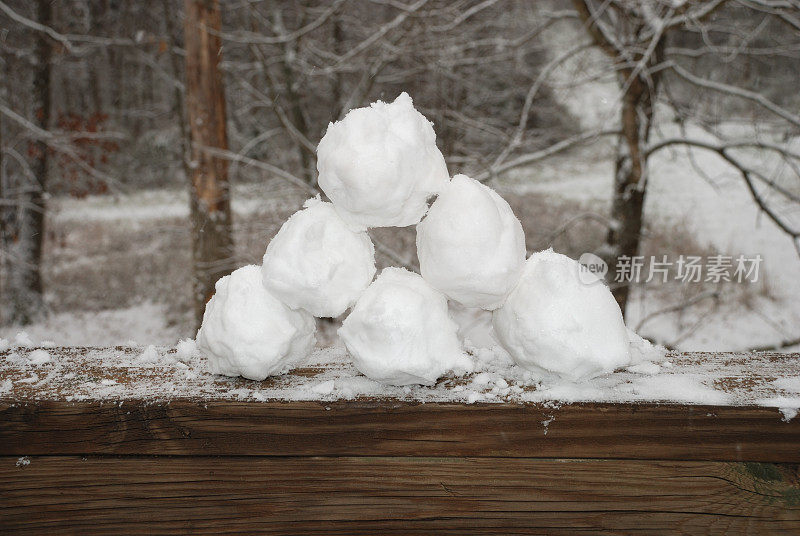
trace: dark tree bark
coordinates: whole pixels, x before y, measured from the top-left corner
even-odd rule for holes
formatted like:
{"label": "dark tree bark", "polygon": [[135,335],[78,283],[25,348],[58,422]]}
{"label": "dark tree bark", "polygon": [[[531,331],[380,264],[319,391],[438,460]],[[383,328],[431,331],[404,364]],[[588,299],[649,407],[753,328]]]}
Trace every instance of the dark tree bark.
{"label": "dark tree bark", "polygon": [[[44,304],[41,271],[46,205],[45,197],[48,169],[48,148],[44,140],[38,139],[30,142],[28,153],[32,180],[18,173],[19,182],[14,189],[18,192],[15,205],[4,219],[4,233],[6,284],[4,301],[6,306],[5,320],[11,323],[28,324],[44,313]],[[50,125],[51,107],[50,97],[52,44],[44,33],[39,32],[36,37],[35,53],[36,63],[33,78],[32,94],[34,114],[31,122],[44,132]],[[50,0],[38,0],[36,5],[39,24],[52,26],[52,9]]]}
{"label": "dark tree bark", "polygon": [[[589,34],[600,49],[607,54],[615,65],[636,65],[618,69],[619,86],[623,90],[620,123],[621,134],[617,144],[615,164],[614,189],[610,216],[613,224],[609,229],[602,250],[603,256],[612,272],[621,256],[633,257],[639,255],[644,219],[644,208],[648,167],[645,152],[653,118],[653,105],[661,77],[660,71],[650,69],[662,59],[665,34],[660,35],[655,43],[636,43],[635,38],[642,25],[629,13],[620,18],[620,31],[617,36],[618,42],[611,42],[596,24],[595,16],[589,8],[586,0],[574,0],[574,4]],[[629,283],[623,282],[610,288],[621,309],[625,313],[631,287]],[[642,56],[642,51],[647,51],[647,57]]]}
{"label": "dark tree bark", "polygon": [[[617,259],[624,256],[633,257],[639,254],[644,218],[644,205],[646,193],[647,163],[644,153],[653,119],[653,99],[656,92],[660,76],[654,75],[647,80],[636,76],[627,68],[620,73],[620,83],[630,85],[622,98],[621,121],[621,135],[618,139],[615,166],[614,188],[611,211],[611,218],[614,224],[608,231],[604,248],[610,268],[614,269]],[[622,311],[625,311],[632,285],[623,283],[611,289]]]}
{"label": "dark tree bark", "polygon": [[219,37],[221,18],[218,0],[185,0],[186,96],[186,106],[192,145],[190,194],[193,252],[193,298],[196,324],[199,326],[206,303],[214,293],[214,284],[221,277],[230,273],[234,265],[233,254],[232,219],[229,189],[227,160],[211,155],[205,148],[227,149],[226,114],[222,74],[219,68],[221,57],[221,41]]}

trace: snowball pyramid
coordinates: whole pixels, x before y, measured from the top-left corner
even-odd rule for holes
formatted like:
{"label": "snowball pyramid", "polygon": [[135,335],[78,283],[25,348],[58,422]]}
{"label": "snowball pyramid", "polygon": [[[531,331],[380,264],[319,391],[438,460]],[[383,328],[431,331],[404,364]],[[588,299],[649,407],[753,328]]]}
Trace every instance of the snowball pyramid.
{"label": "snowball pyramid", "polygon": [[339,334],[351,356],[357,369],[372,379],[394,385],[431,384],[449,370],[472,370],[472,361],[462,353],[457,336],[457,325],[449,318],[446,298],[426,283],[420,276],[400,268],[386,268],[362,295],[340,329]]}
{"label": "snowball pyramid", "polygon": [[456,175],[442,191],[424,218],[417,226],[416,244],[422,276],[435,288],[441,291],[449,298],[467,307],[477,307],[489,310],[499,307],[517,282],[525,262],[526,249],[523,229],[507,202],[492,189],[464,175]]}
{"label": "snowball pyramid", "polygon": [[393,103],[376,102],[367,107],[352,110],[340,121],[330,124],[317,149],[318,184],[330,199],[342,218],[351,225],[362,228],[367,227],[407,226],[418,223],[427,210],[427,200],[447,183],[449,177],[444,159],[435,142],[435,134],[431,123],[413,107],[412,98],[403,92]]}
{"label": "snowball pyramid", "polygon": [[337,317],[352,305],[371,282],[376,272],[373,244],[365,231],[354,231],[339,217],[330,203],[320,201],[318,197],[307,201],[303,209],[290,217],[269,244],[263,259],[262,271],[264,286],[284,303],[294,309],[302,308],[317,317]]}
{"label": "snowball pyramid", "polygon": [[629,342],[628,333],[619,307],[608,288],[600,279],[590,283],[583,283],[579,277],[579,263],[550,249],[532,255],[527,261],[520,279],[502,307],[494,311],[493,323],[498,340],[519,365],[530,370],[545,370],[572,380],[587,379],[630,364]]}
{"label": "snowball pyramid", "polygon": [[262,380],[270,375],[284,372],[293,364],[310,353],[315,343],[315,320],[308,312],[291,310],[263,287],[260,267],[251,265],[239,269],[217,281],[215,294],[207,304],[201,327],[197,335],[198,349],[208,357],[209,367],[212,373]]}

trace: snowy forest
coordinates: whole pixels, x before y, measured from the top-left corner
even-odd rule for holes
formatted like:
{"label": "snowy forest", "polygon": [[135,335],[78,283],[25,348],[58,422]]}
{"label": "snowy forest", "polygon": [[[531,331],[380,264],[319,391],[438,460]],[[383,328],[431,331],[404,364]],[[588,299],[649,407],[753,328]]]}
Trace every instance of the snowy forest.
{"label": "snowy forest", "polygon": [[[64,345],[169,344],[195,333],[216,280],[241,266],[260,262],[267,244],[287,218],[317,193],[317,146],[329,124],[376,100],[391,102],[404,91],[432,123],[450,175],[464,173],[502,193],[523,225],[528,253],[550,248],[576,259],[590,253],[608,268],[606,279],[632,330],[672,350],[800,349],[800,3],[795,0],[574,0],[331,0],[144,0],[0,0],[0,337],[12,338],[22,329],[34,339]],[[418,272],[414,227],[370,229],[379,268],[398,265]],[[452,313],[465,328],[479,331],[487,323],[481,312],[464,309]],[[321,331],[333,333],[338,320],[320,320]]]}

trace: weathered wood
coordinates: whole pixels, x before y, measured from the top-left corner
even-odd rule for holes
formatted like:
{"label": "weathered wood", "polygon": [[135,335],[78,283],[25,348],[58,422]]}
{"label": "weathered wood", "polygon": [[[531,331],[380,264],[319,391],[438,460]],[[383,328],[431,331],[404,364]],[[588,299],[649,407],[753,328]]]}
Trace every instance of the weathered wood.
{"label": "weathered wood", "polygon": [[791,534],[800,532],[800,492],[797,465],[779,465],[688,462],[481,458],[470,459],[402,458],[194,458],[33,457],[26,466],[15,458],[0,458],[0,533],[112,534],[197,533],[338,534],[570,534],[601,531],[618,534]]}
{"label": "weathered wood", "polygon": [[[175,349],[160,348],[158,361],[150,362],[140,360],[143,348],[117,346],[113,348],[64,347],[47,349],[53,359],[42,366],[32,366],[25,357],[34,349],[18,349],[0,353],[0,403],[25,403],[39,401],[117,401],[146,400],[150,402],[175,400],[284,401],[300,400],[369,399],[428,402],[463,402],[475,387],[468,385],[474,374],[459,378],[445,377],[433,386],[413,386],[407,389],[379,385],[364,378],[353,366],[350,358],[343,349],[318,349],[303,367],[261,382],[210,374],[202,360],[185,364],[175,361]],[[663,366],[656,376],[620,371],[586,382],[588,388],[583,396],[573,394],[569,400],[577,402],[716,404],[730,406],[776,405],[764,402],[789,396],[773,383],[777,378],[800,377],[800,354],[692,352],[667,355],[671,367]],[[495,397],[494,402],[533,402],[551,404],[563,401],[564,392],[556,390],[552,395],[535,382],[521,383],[513,378],[507,378],[509,386],[520,388],[517,392]],[[348,391],[338,388],[326,396],[314,390],[316,385],[329,380],[348,387]],[[678,389],[664,389],[661,385],[677,385]],[[3,389],[5,382],[10,382],[11,388]],[[490,384],[477,389],[490,390]]]}
{"label": "weathered wood", "polygon": [[[800,418],[785,422],[778,408],[755,406],[756,401],[784,396],[772,381],[781,376],[800,376],[800,358],[779,355],[695,354],[670,356],[674,365],[658,377],[618,372],[596,386],[595,392],[611,395],[616,403],[525,402],[525,397],[537,395],[536,386],[522,385],[517,398],[508,397],[491,404],[465,404],[463,386],[470,378],[450,378],[433,387],[417,387],[408,391],[386,388],[386,396],[335,401],[338,392],[323,396],[312,391],[322,377],[347,385],[360,385],[357,372],[341,356],[321,355],[319,365],[261,382],[224,378],[205,373],[201,362],[190,367],[168,359],[170,354],[162,352],[162,362],[141,362],[135,349],[66,349],[50,349],[52,361],[40,366],[30,366],[24,352],[0,354],[0,455],[97,454],[159,455],[462,456],[557,457],[800,462]],[[694,382],[699,376],[731,405],[703,405],[663,403],[636,394],[635,381]]]}
{"label": "weathered wood", "polygon": [[499,456],[800,462],[800,419],[783,422],[777,409],[643,404],[574,404],[552,409],[541,405],[415,403],[378,401],[320,402],[234,402],[226,401],[153,403],[134,401],[122,403],[44,401],[34,404],[0,406],[0,455],[99,454],[309,456]]}
{"label": "weathered wood", "polygon": [[[572,534],[580,532],[626,534],[786,534],[800,531],[800,419],[789,419],[797,397],[792,378],[800,376],[798,356],[722,354],[674,355],[656,376],[621,372],[592,381],[586,391],[589,402],[549,400],[548,393],[573,393],[513,377],[500,395],[473,376],[444,379],[431,387],[383,388],[359,376],[345,354],[321,349],[305,368],[260,383],[209,375],[203,362],[178,363],[167,350],[117,349],[49,349],[52,358],[36,366],[25,348],[0,354],[0,533],[118,534],[122,533],[439,534]],[[468,404],[466,393],[477,393],[494,403]]]}

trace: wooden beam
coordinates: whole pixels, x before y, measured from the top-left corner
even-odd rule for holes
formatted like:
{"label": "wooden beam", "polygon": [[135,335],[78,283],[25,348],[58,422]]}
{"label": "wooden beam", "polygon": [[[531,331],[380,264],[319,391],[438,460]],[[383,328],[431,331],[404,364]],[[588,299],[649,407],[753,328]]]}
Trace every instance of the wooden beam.
{"label": "wooden beam", "polygon": [[571,404],[556,408],[532,404],[488,404],[418,403],[394,401],[280,402],[185,401],[159,402],[130,400],[123,403],[46,401],[10,405],[0,402],[0,456],[72,454],[302,456],[484,456],[708,460],[729,461],[800,462],[800,418],[785,422],[776,408],[677,405],[671,404]]}
{"label": "wooden beam", "polygon": [[481,458],[475,459],[381,458],[45,457],[34,457],[24,461],[0,457],[0,529],[1,533],[118,534],[186,533],[343,534],[573,534],[591,532],[635,534],[794,534],[800,533],[800,497],[796,465],[742,464],[699,462]]}

